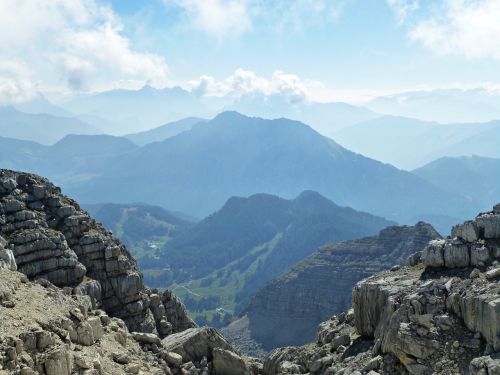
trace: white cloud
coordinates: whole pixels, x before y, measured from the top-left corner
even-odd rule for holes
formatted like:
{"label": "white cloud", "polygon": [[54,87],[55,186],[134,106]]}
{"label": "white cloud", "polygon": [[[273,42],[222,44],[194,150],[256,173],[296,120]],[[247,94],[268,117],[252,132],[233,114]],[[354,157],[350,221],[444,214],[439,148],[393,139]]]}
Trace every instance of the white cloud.
{"label": "white cloud", "polygon": [[174,4],[184,9],[190,21],[195,28],[221,39],[230,35],[236,36],[248,31],[252,28],[252,23],[250,11],[250,1],[244,0],[163,0],[167,4]]}
{"label": "white cloud", "polygon": [[302,79],[296,75],[291,74],[287,74],[281,71],[275,71],[270,79],[258,76],[255,72],[239,68],[230,76],[222,81],[217,81],[214,77],[204,75],[197,80],[188,82],[188,89],[200,96],[216,96],[231,95],[237,97],[250,94],[267,96],[278,95],[286,97],[292,103],[309,100],[311,95],[310,88],[320,85],[318,82]]}
{"label": "white cloud", "polygon": [[37,90],[37,84],[33,81],[28,69],[23,62],[12,60],[4,60],[0,62],[0,105],[22,102],[30,99],[36,96]]}
{"label": "white cloud", "polygon": [[236,37],[252,30],[258,25],[274,31],[282,31],[291,29],[295,31],[300,31],[307,27],[316,26],[325,22],[329,22],[337,18],[347,0],[276,0],[272,1],[266,0],[162,0],[168,6],[173,5],[181,8],[193,28],[220,39]]}
{"label": "white cloud", "polygon": [[8,61],[16,61],[24,66],[24,74],[17,70],[8,74],[0,70],[0,80],[4,92],[8,86],[12,92],[15,81],[19,91],[34,86],[27,83],[31,77],[44,77],[36,84],[38,88],[65,90],[84,89],[93,90],[99,87],[115,87],[117,82],[140,81],[158,86],[165,86],[168,76],[168,67],[163,57],[149,53],[137,51],[133,48],[131,41],[124,36],[123,26],[115,13],[107,6],[99,4],[96,0],[1,0],[0,5],[0,66]]}
{"label": "white cloud", "polygon": [[445,0],[440,14],[434,14],[429,18],[419,22],[410,33],[410,38],[421,43],[434,52],[441,55],[462,55],[470,59],[487,58],[500,59],[500,0]]}
{"label": "white cloud", "polygon": [[392,9],[399,23],[402,24],[412,12],[416,11],[419,7],[419,0],[386,0],[388,4]]}

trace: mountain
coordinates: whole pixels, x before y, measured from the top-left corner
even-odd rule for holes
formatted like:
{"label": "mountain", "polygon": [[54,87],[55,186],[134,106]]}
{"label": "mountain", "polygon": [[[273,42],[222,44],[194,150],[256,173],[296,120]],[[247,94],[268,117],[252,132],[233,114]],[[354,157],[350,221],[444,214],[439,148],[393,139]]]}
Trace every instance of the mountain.
{"label": "mountain", "polygon": [[340,130],[334,135],[334,139],[342,145],[352,150],[381,161],[390,163],[398,167],[410,170],[423,165],[437,158],[445,156],[458,156],[477,155],[495,157],[500,157],[500,149],[494,145],[500,144],[500,121],[494,121],[486,123],[470,123],[442,124],[401,117],[386,116],[365,122]]}
{"label": "mountain", "polygon": [[45,146],[34,142],[18,140],[0,137],[0,165],[4,167],[42,174],[48,176],[58,184],[66,187],[86,185],[86,181],[91,180],[108,168],[112,160],[122,157],[124,153],[131,152],[139,147],[127,139],[105,135],[68,135],[52,146]]}
{"label": "mountain", "polygon": [[105,227],[113,232],[129,249],[134,257],[140,261],[143,256],[156,257],[156,251],[173,238],[194,225],[194,224],[161,207],[137,203],[137,204],[122,205],[116,204],[106,204],[84,205],[85,209],[89,211],[95,219],[102,223]]}
{"label": "mountain", "polygon": [[482,204],[478,209],[485,210],[494,202],[500,201],[500,173],[495,173],[495,171],[500,171],[500,159],[487,158],[476,156],[469,157],[458,157],[454,158],[448,157],[441,158],[411,172],[442,188],[456,194],[460,194],[468,198],[474,198]]}
{"label": "mountain", "polygon": [[365,108],[340,102],[330,102],[324,103],[302,100],[290,103],[290,99],[282,95],[276,95],[266,96],[255,94],[247,94],[238,98],[230,105],[226,107],[226,110],[235,111],[250,116],[266,118],[287,118],[300,121],[306,123],[325,136],[332,137],[336,130],[378,117],[380,115]]}
{"label": "mountain", "polygon": [[221,207],[230,196],[249,196],[256,193],[267,193],[291,199],[305,190],[313,190],[339,204],[362,210],[403,223],[416,215],[433,214],[443,214],[460,217],[471,211],[474,204],[454,195],[445,192],[414,175],[349,151],[300,122],[285,119],[271,120],[247,117],[234,112],[225,112],[208,122],[196,125],[190,130],[161,142],[152,143],[115,159],[106,170],[80,186],[72,186],[69,191],[81,200],[90,203],[108,202],[119,203],[143,201],[199,217],[205,216]]}
{"label": "mountain", "polygon": [[[153,286],[176,284],[172,287],[189,307],[200,315],[211,316],[217,308],[223,307],[230,314],[242,309],[256,290],[266,282],[308,255],[321,244],[355,238],[376,232],[392,223],[384,219],[337,205],[315,192],[305,191],[295,199],[289,200],[266,194],[259,194],[246,198],[231,198],[221,209],[169,241],[152,259],[144,258],[139,262],[146,275],[146,283]],[[170,270],[162,275],[159,270]]]}
{"label": "mountain", "polygon": [[34,171],[41,167],[40,159],[47,151],[48,147],[35,142],[21,140],[8,138],[0,137],[0,165],[4,168],[16,170]]}
{"label": "mountain", "polygon": [[[267,375],[292,373],[305,374],[386,374],[437,375],[494,374],[500,368],[499,343],[500,327],[497,322],[500,318],[499,282],[500,272],[496,251],[500,237],[498,226],[500,219],[500,202],[493,209],[480,214],[474,219],[454,227],[451,238],[431,241],[419,256],[412,257],[412,262],[407,266],[379,273],[357,283],[352,290],[352,309],[333,316],[319,325],[315,342],[301,347],[289,347],[273,350],[264,360],[262,374]],[[297,296],[298,300],[305,297]]]}
{"label": "mountain", "polygon": [[[301,345],[314,340],[317,325],[334,314],[338,314],[348,309],[351,304],[351,291],[357,282],[376,273],[390,268],[395,265],[406,264],[408,256],[423,249],[430,240],[441,238],[431,225],[419,221],[415,226],[392,226],[384,229],[377,235],[334,244],[323,245],[319,250],[297,264],[293,268],[274,279],[256,293],[245,311],[245,316],[239,320],[246,321],[245,328],[249,336],[267,351],[282,346]],[[245,329],[233,333],[230,325],[222,331],[231,333],[230,337],[244,337]],[[239,326],[241,322],[235,321],[231,326]]]}
{"label": "mountain", "polygon": [[77,119],[69,117],[61,117],[45,114],[33,114],[20,112],[12,107],[0,107],[0,134],[4,137],[32,141],[46,145],[55,143],[68,134],[99,134],[99,130]]}
{"label": "mountain", "polygon": [[200,123],[207,120],[195,117],[189,117],[184,119],[174,122],[146,131],[133,134],[126,135],[125,137],[141,147],[149,143],[162,141],[192,128],[195,124]]}
{"label": "mountain", "polygon": [[63,104],[65,108],[78,115],[98,117],[104,120],[100,125],[101,129],[108,134],[121,135],[147,130],[164,124],[191,116],[208,117],[217,111],[211,109],[210,105],[191,93],[179,87],[156,89],[147,85],[138,90],[117,89],[93,94],[78,96]]}
{"label": "mountain", "polygon": [[422,91],[417,91],[398,93],[393,95],[377,97],[366,106],[376,112],[390,115],[417,118],[428,121],[435,121],[444,123],[477,122],[485,122],[500,119],[500,92],[481,88],[467,90],[455,89],[442,89]]}
{"label": "mountain", "polygon": [[37,93],[34,97],[24,102],[16,103],[12,105],[15,109],[21,112],[32,114],[45,114],[60,117],[72,117],[72,114],[61,107],[54,104],[50,101],[41,93]]}

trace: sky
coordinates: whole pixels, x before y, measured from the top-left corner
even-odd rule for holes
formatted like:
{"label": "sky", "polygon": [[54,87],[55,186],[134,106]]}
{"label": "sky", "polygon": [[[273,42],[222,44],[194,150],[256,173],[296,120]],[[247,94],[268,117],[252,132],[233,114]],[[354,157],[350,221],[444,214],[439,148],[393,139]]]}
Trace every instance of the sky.
{"label": "sky", "polygon": [[243,92],[279,93],[295,98],[309,98],[313,100],[359,102],[381,95],[404,91],[454,87],[463,88],[484,87],[490,90],[500,90],[500,0],[143,0],[0,0],[0,103],[25,101],[39,92],[54,96],[70,96],[76,93],[102,91],[118,88],[138,89],[146,84],[159,88],[179,85],[200,95],[220,95]]}

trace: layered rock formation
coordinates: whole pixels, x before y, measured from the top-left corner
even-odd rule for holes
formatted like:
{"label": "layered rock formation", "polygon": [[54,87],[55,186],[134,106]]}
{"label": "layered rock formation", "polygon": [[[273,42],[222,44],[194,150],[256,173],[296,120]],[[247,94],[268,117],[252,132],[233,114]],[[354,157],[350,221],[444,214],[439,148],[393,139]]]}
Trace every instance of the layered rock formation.
{"label": "layered rock formation", "polygon": [[60,190],[46,179],[33,175],[4,170],[0,170],[0,226],[2,235],[12,249],[19,270],[31,278],[45,278],[59,287],[68,286],[74,288],[74,293],[91,295],[95,305],[101,307],[110,315],[124,319],[131,330],[145,332],[154,332],[164,336],[173,331],[179,331],[195,325],[188,317],[179,301],[169,291],[159,295],[144,286],[142,274],[138,271],[136,263],[124,246],[98,223],[89,216],[76,202],[61,194]]}
{"label": "layered rock formation", "polygon": [[453,228],[452,236],[444,240],[432,240],[422,253],[422,263],[418,263],[418,257],[413,257],[411,266],[388,272],[383,272],[358,283],[353,290],[353,311],[333,317],[319,326],[316,344],[298,348],[277,349],[270,354],[264,364],[263,374],[305,373],[316,374],[412,374],[420,375],[433,374],[460,374],[483,375],[500,373],[500,301],[499,297],[500,261],[498,250],[500,243],[500,203],[492,211],[480,214],[473,220]]}
{"label": "layered rock formation", "polygon": [[[0,374],[46,375],[93,374],[206,374],[257,374],[261,371],[258,363],[243,357],[213,329],[196,329],[179,299],[170,291],[159,292],[145,287],[135,261],[124,246],[81,208],[76,202],[61,194],[60,189],[39,176],[0,169]],[[187,351],[193,346],[197,349],[186,356],[177,353],[180,347]],[[233,372],[227,369],[234,365],[239,371]]]}
{"label": "layered rock formation", "polygon": [[280,346],[300,345],[314,340],[317,325],[332,315],[347,310],[351,304],[351,290],[358,281],[369,276],[398,264],[405,264],[409,255],[422,250],[430,240],[441,238],[431,225],[419,221],[415,226],[392,226],[382,230],[377,235],[325,246],[267,285],[256,294],[246,312],[246,316],[222,331],[239,346],[253,354],[258,354],[253,345],[249,345],[248,335],[266,350],[270,350]]}

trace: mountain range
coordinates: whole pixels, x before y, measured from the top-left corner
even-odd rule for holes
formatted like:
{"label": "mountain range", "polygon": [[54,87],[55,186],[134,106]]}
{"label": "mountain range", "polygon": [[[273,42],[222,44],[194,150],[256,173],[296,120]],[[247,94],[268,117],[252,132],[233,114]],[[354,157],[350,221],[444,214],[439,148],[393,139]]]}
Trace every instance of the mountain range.
{"label": "mountain range", "polygon": [[143,146],[149,143],[162,141],[168,138],[172,137],[185,131],[189,130],[196,124],[201,123],[207,121],[201,118],[193,117],[189,117],[184,119],[163,125],[159,127],[149,130],[141,132],[126,135],[125,138],[130,140],[137,145]]}
{"label": "mountain range", "polygon": [[382,114],[415,118],[427,121],[436,121],[442,123],[454,123],[469,122],[473,123],[482,122],[487,122],[493,120],[500,119],[500,91],[483,88],[463,89],[454,88],[456,89],[444,89],[426,90],[403,92],[390,95],[379,96],[365,105],[370,109]]}
{"label": "mountain range", "polygon": [[347,148],[364,155],[396,166],[408,170],[414,169],[441,157],[448,156],[467,156],[476,155],[496,158],[500,158],[500,148],[496,147],[500,142],[500,121],[493,121],[485,123],[470,123],[442,124],[422,121],[411,118],[384,116],[343,129],[335,133],[334,139]]}
{"label": "mountain range", "polygon": [[[139,147],[127,139],[109,136],[69,136],[50,147],[27,142],[20,143],[0,160],[1,164],[47,175],[84,203],[126,203],[141,202],[164,207],[196,217],[205,217],[219,208],[232,196],[248,196],[258,193],[267,193],[290,199],[307,190],[312,190],[339,204],[372,213],[400,223],[411,223],[434,216],[462,218],[477,206],[473,199],[447,192],[415,175],[352,152],[318,133],[303,123],[286,119],[270,120],[248,117],[235,112],[224,112],[210,121],[196,124],[190,129],[168,139]],[[2,140],[9,145],[12,140]]]}
{"label": "mountain range", "polygon": [[5,107],[0,107],[0,133],[2,137],[11,138],[36,142],[47,145],[53,144],[68,134],[100,134],[100,130],[74,117],[66,117],[56,116],[44,113],[28,113],[22,112],[12,107]]}
{"label": "mountain range", "polygon": [[460,194],[469,199],[475,199],[479,204],[479,209],[485,211],[491,206],[491,202],[499,200],[500,194],[500,159],[487,158],[476,156],[469,157],[459,157],[455,158],[447,157],[441,158],[413,171],[413,173],[436,185],[456,194]]}

